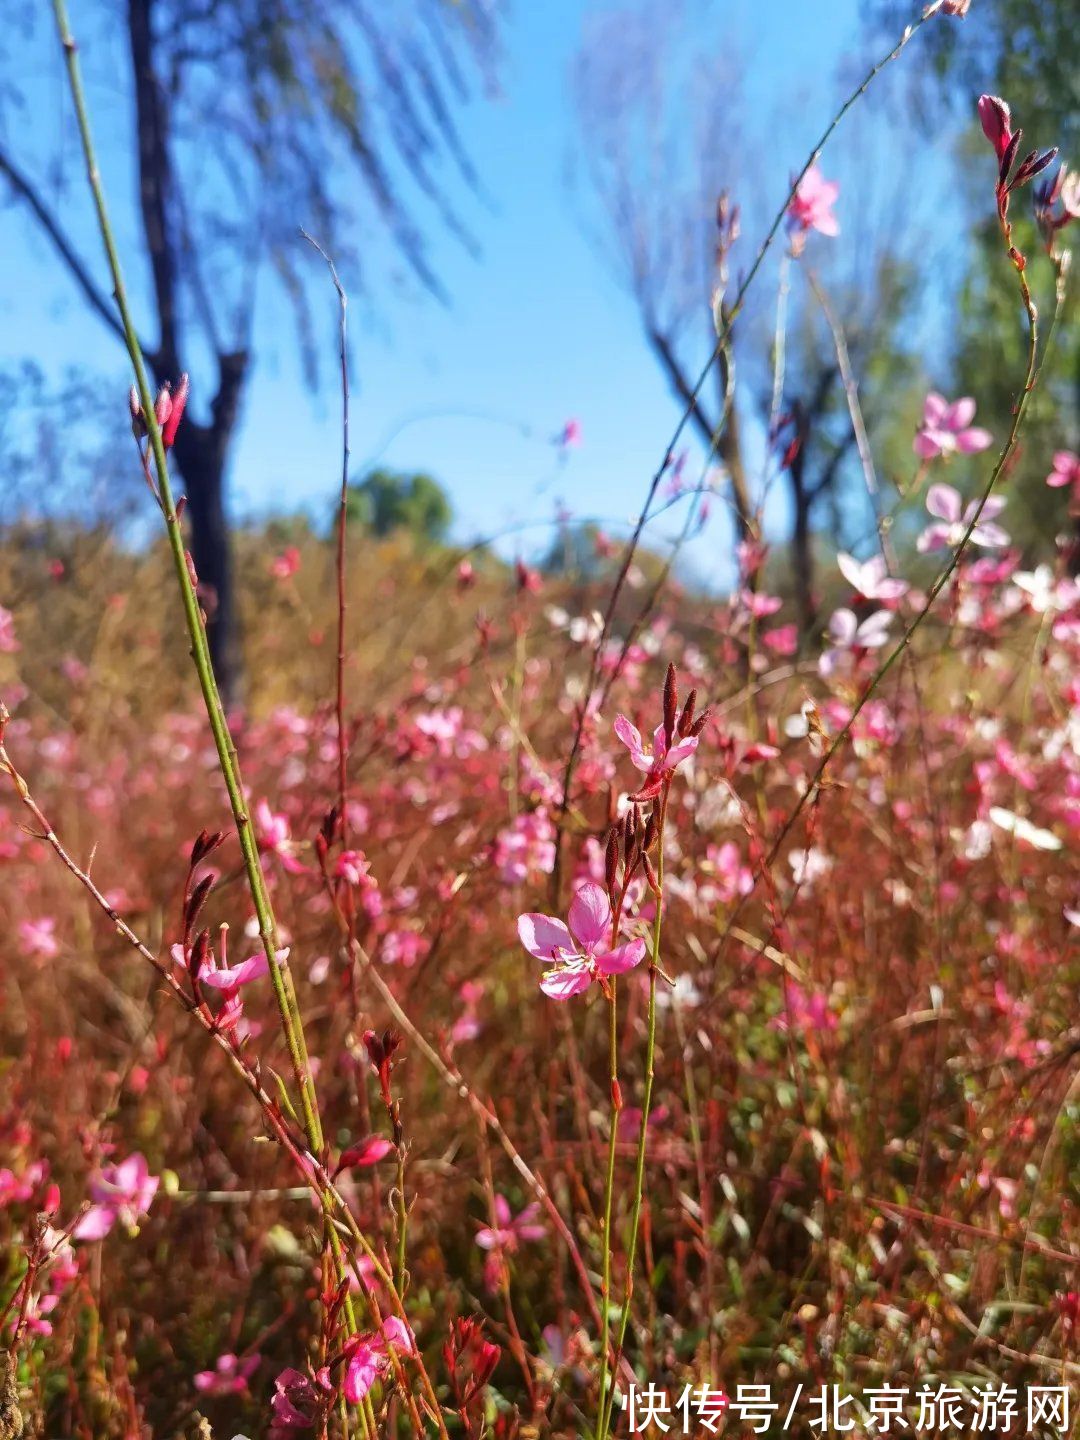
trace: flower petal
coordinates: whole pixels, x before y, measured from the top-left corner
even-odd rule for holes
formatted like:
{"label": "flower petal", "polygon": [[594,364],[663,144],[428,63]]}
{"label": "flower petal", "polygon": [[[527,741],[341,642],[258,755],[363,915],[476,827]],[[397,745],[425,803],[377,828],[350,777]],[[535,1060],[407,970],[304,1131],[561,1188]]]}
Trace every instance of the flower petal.
{"label": "flower petal", "polygon": [[588,989],[592,980],[591,972],[584,967],[580,968],[561,967],[546,972],[540,982],[540,989],[550,998],[564,1002]]}
{"label": "flower petal", "polygon": [[925,504],[927,511],[936,518],[951,523],[959,521],[961,514],[961,502],[959,494],[953,487],[940,483],[931,486],[927,493]]}
{"label": "flower petal", "polygon": [[611,908],[609,899],[604,889],[594,882],[587,882],[578,889],[571,903],[568,919],[571,932],[586,950],[590,950],[606,941],[611,919]]}
{"label": "flower petal", "polygon": [[646,942],[642,939],[635,939],[621,945],[612,950],[596,955],[595,962],[597,970],[604,975],[615,975],[623,973],[639,965],[646,952]]}
{"label": "flower petal", "polygon": [[559,950],[572,951],[576,948],[569,931],[562,921],[542,914],[528,913],[520,916],[518,920],[518,933],[522,944],[529,953],[540,960],[551,961]]}

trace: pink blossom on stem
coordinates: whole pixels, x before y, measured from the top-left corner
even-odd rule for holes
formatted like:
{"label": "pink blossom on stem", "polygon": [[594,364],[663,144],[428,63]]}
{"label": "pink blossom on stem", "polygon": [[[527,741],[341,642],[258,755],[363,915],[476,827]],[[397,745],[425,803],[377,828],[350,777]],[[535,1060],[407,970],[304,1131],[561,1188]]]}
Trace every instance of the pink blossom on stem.
{"label": "pink blossom on stem", "polygon": [[[269,972],[269,965],[265,953],[260,953],[234,966],[205,971],[200,977],[203,983],[221,991],[229,998],[243,986],[266,976]],[[276,958],[279,964],[284,964],[289,954],[289,947],[284,947],[276,952]]]}
{"label": "pink blossom on stem", "polygon": [[975,515],[979,513],[979,519],[971,533],[971,543],[977,546],[991,548],[1007,545],[1010,541],[1007,532],[994,522],[1005,506],[1005,499],[997,496],[988,497],[979,512],[979,502],[974,500],[964,509],[960,495],[952,486],[936,484],[929,488],[926,499],[926,510],[941,523],[929,525],[918,538],[917,549],[923,553],[943,548],[954,548],[960,544]]}
{"label": "pink blossom on stem", "polygon": [[247,1394],[249,1379],[258,1367],[261,1357],[256,1353],[242,1359],[232,1353],[224,1353],[218,1357],[214,1369],[198,1372],[193,1381],[195,1388],[201,1393],[219,1396]]}
{"label": "pink blossom on stem", "polygon": [[119,1219],[128,1229],[135,1229],[139,1218],[146,1215],[160,1185],[159,1177],[150,1175],[147,1160],[137,1151],[122,1162],[104,1166],[88,1188],[94,1203],[74,1228],[73,1237],[80,1240],[94,1240],[103,1238]]}
{"label": "pink blossom on stem", "polygon": [[859,596],[868,600],[876,600],[886,604],[902,597],[909,588],[907,582],[889,577],[884,556],[876,555],[861,563],[842,551],[837,557],[837,563],[841,573]]}
{"label": "pink blossom on stem", "polygon": [[1046,480],[1046,484],[1052,488],[1059,488],[1070,486],[1080,490],[1080,454],[1065,449],[1054,453],[1052,469]]}
{"label": "pink blossom on stem", "polygon": [[619,739],[628,749],[632,763],[646,774],[646,779],[639,793],[644,798],[658,793],[664,781],[672,775],[679,765],[693,755],[698,746],[698,736],[689,736],[679,739],[669,749],[663,723],[654,730],[652,751],[646,751],[640,731],[625,717],[619,714],[614,724],[614,730]]}
{"label": "pink blossom on stem", "polygon": [[518,931],[522,945],[531,955],[551,966],[540,979],[540,989],[551,998],[565,1000],[586,990],[597,976],[619,975],[638,965],[645,955],[645,940],[637,939],[612,947],[610,943],[611,909],[609,898],[601,886],[589,881],[578,889],[571,904],[567,923],[541,914],[529,913],[519,916]]}
{"label": "pink blossom on stem", "polygon": [[838,183],[826,180],[818,166],[814,164],[810,166],[796,188],[788,208],[789,225],[795,234],[804,234],[811,229],[830,237],[836,237],[840,232],[839,224],[833,212],[833,207],[838,197],[840,188]]}
{"label": "pink blossom on stem", "polygon": [[59,952],[59,944],[55,936],[56,920],[52,917],[45,916],[34,920],[25,920],[20,923],[19,930],[20,939],[28,952],[44,959],[54,959]]}
{"label": "pink blossom on stem", "polygon": [[976,401],[971,397],[963,397],[951,403],[935,391],[926,396],[922,425],[915,437],[913,447],[917,455],[927,460],[956,453],[977,453],[989,447],[993,438],[987,430],[970,425],[976,410]]}
{"label": "pink blossom on stem", "polygon": [[476,1234],[476,1243],[481,1249],[490,1250],[499,1249],[510,1252],[516,1250],[522,1241],[545,1239],[546,1231],[543,1225],[534,1223],[539,1210],[539,1204],[534,1202],[526,1206],[517,1216],[513,1216],[509,1204],[503,1195],[497,1194],[494,1201],[496,1226],[483,1228]]}
{"label": "pink blossom on stem", "polygon": [[380,1331],[351,1337],[345,1347],[346,1366],[343,1389],[346,1400],[353,1404],[359,1404],[369,1392],[378,1377],[390,1365],[391,1349],[411,1353],[415,1348],[415,1340],[405,1323],[392,1315],[383,1321]]}

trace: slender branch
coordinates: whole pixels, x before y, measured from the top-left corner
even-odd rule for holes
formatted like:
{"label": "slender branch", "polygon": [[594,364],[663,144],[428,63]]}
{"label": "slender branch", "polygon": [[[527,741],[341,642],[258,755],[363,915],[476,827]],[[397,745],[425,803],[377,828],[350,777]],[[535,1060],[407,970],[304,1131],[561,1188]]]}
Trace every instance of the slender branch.
{"label": "slender branch", "polygon": [[13,189],[27,203],[68,268],[69,272],[91,307],[119,339],[124,339],[124,332],[115,310],[104,291],[98,286],[57,219],[48,208],[37,189],[6,152],[0,149],[0,173],[6,175]]}
{"label": "slender branch", "polygon": [[347,602],[346,589],[346,548],[350,451],[350,392],[347,344],[347,296],[333,261],[324,248],[305,229],[300,232],[325,261],[338,297],[339,307],[340,366],[342,405],[342,459],[337,537],[336,566],[338,615],[337,626],[336,703],[339,826],[343,845],[348,845],[347,792],[347,771],[348,745],[345,724],[345,629]]}

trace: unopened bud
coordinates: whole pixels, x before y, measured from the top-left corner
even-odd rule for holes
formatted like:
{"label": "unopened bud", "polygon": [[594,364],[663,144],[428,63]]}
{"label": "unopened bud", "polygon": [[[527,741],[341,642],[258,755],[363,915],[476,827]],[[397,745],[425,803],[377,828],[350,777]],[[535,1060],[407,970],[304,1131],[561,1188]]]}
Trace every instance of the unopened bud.
{"label": "unopened bud", "polygon": [[669,663],[664,685],[663,697],[665,738],[668,746],[672,745],[675,733],[678,704],[676,671],[673,663]]}
{"label": "unopened bud", "polygon": [[619,854],[620,849],[618,831],[613,828],[609,832],[606,848],[605,861],[605,879],[608,892],[613,892],[617,881]]}
{"label": "unopened bud", "polygon": [[708,724],[712,717],[711,709],[706,709],[693,723],[690,728],[688,734],[690,738],[698,738],[702,733]]}
{"label": "unopened bud", "polygon": [[978,113],[983,132],[994,148],[999,160],[1003,158],[1014,137],[1012,128],[1011,113],[1008,104],[999,97],[983,93],[978,100]]}
{"label": "unopened bud", "polygon": [[686,737],[693,722],[697,698],[697,689],[692,689],[686,701],[678,721],[677,732],[680,737]]}
{"label": "unopened bud", "polygon": [[662,899],[662,891],[659,880],[654,867],[648,855],[642,856],[642,864],[647,882],[654,895],[658,900]]}

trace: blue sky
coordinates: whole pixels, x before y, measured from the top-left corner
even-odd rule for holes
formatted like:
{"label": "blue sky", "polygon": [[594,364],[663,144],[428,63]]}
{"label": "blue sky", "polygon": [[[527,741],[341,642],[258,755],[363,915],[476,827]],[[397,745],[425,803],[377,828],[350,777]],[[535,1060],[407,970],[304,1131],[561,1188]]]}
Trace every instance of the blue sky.
{"label": "blue sky", "polygon": [[[450,235],[431,232],[431,257],[451,300],[446,307],[408,287],[394,286],[352,304],[353,449],[358,471],[368,457],[402,469],[425,468],[446,484],[455,505],[458,533],[464,540],[527,521],[548,521],[558,499],[578,514],[630,521],[680,414],[641,339],[637,313],[581,226],[581,203],[567,182],[574,146],[580,143],[569,98],[569,71],[587,16],[602,6],[595,0],[518,1],[507,28],[500,98],[472,101],[461,121],[486,198],[458,197],[482,250],[475,259]],[[776,205],[866,52],[856,0],[691,0],[717,50],[717,75],[736,56],[755,146],[754,183],[762,214]],[[334,362],[333,297],[326,289],[323,388],[314,396],[304,386],[287,310],[266,284],[256,332],[258,358],[231,473],[231,506],[237,517],[301,507],[322,518],[332,509],[340,444]],[[87,315],[32,225],[4,210],[6,264],[0,277],[0,364],[30,354],[50,370],[77,363],[123,377],[123,363],[102,325]],[[723,520],[695,547],[694,568],[718,573],[727,545]],[[580,419],[584,444],[560,467],[550,440],[570,415]],[[842,132],[823,163],[827,172],[846,175],[845,148],[858,144],[863,118]],[[846,184],[840,212],[846,230],[857,224],[852,186]],[[534,553],[546,540],[540,528],[523,534],[520,550]],[[98,258],[93,236],[84,234],[85,254]],[[752,244],[761,220],[747,220]]]}

